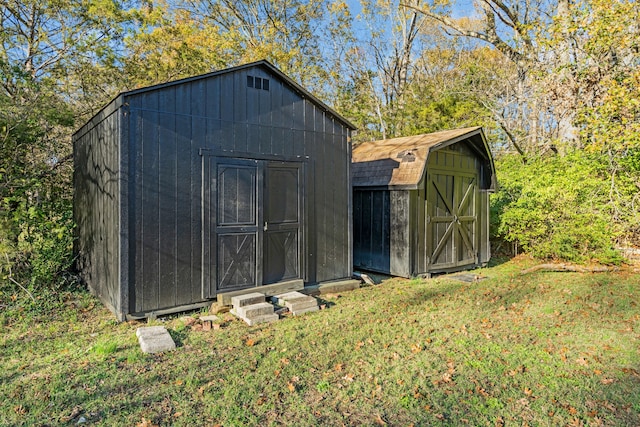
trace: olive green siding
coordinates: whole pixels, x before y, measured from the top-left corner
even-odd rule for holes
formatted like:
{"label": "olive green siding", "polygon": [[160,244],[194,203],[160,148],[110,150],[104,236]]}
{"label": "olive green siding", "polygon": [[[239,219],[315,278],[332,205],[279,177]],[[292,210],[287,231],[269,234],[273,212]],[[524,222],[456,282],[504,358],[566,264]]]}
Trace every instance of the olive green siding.
{"label": "olive green siding", "polygon": [[[487,263],[491,257],[489,241],[489,196],[495,187],[495,179],[491,158],[487,148],[484,154],[478,147],[486,147],[480,128],[462,139],[457,139],[448,145],[446,140],[429,148],[425,161],[423,176],[411,184],[381,186],[375,169],[395,163],[399,169],[406,160],[393,156],[389,159],[379,158],[372,161],[362,161],[359,165],[359,177],[373,177],[369,186],[364,181],[354,189],[354,264],[356,268],[407,277],[472,268]],[[381,152],[389,152],[382,140],[379,146]],[[371,175],[366,170],[367,166],[373,169]],[[417,150],[425,149],[416,143]],[[409,162],[418,162],[410,158]]]}

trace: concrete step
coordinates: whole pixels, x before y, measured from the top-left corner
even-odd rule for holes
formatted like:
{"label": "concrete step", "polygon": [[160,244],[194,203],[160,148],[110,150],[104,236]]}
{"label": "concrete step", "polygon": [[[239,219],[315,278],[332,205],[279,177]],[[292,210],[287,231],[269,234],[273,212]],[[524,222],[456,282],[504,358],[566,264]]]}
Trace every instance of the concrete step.
{"label": "concrete step", "polygon": [[313,297],[294,291],[273,297],[272,300],[276,304],[287,307],[295,316],[306,312],[318,310],[318,301]]}
{"label": "concrete step", "polygon": [[261,323],[268,323],[279,320],[279,315],[274,313],[273,314],[269,314],[265,315],[257,316],[253,318],[247,318],[239,317],[243,320],[250,326]]}
{"label": "concrete step", "polygon": [[265,295],[261,293],[255,292],[241,295],[233,296],[231,299],[232,306],[237,309],[237,308],[265,302]]}
{"label": "concrete step", "polygon": [[329,293],[335,293],[344,292],[360,288],[360,280],[346,279],[348,280],[341,280],[332,282],[328,282],[318,285],[316,291],[321,295]]}
{"label": "concrete step", "polygon": [[315,306],[309,307],[296,309],[292,310],[291,311],[294,316],[297,316],[308,312],[312,312],[319,311],[319,307],[317,305]]}
{"label": "concrete step", "polygon": [[256,304],[248,305],[234,308],[234,313],[239,317],[248,318],[252,318],[265,315],[274,314],[274,306],[267,302],[262,302]]}
{"label": "concrete step", "polygon": [[273,322],[279,319],[279,315],[274,312],[275,307],[271,304],[267,302],[260,302],[260,303],[239,307],[232,309],[231,313],[243,320],[250,326],[261,323]]}
{"label": "concrete step", "polygon": [[237,291],[218,293],[216,297],[217,306],[225,306],[232,305],[231,297],[253,293],[259,293],[271,296],[280,294],[291,291],[304,289],[304,281],[301,279],[295,279],[295,280],[260,286],[255,288],[245,289]]}
{"label": "concrete step", "polygon": [[285,305],[291,312],[300,311],[304,309],[318,307],[318,303],[316,299],[310,300],[305,299],[303,300],[298,300],[288,301]]}

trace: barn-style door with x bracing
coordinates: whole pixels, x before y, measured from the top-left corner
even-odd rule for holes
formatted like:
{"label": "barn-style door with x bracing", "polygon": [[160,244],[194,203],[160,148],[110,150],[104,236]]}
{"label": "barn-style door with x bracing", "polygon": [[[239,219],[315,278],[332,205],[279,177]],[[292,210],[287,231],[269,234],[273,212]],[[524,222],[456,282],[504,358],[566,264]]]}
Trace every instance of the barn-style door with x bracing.
{"label": "barn-style door with x bracing", "polygon": [[300,163],[210,157],[205,160],[203,223],[204,239],[203,258],[203,297],[210,298],[221,292],[233,291],[300,278],[301,274],[300,250],[302,235],[302,169]]}
{"label": "barn-style door with x bracing", "polygon": [[427,241],[430,267],[432,271],[438,269],[446,270],[467,265],[476,264],[478,260],[477,212],[478,188],[478,181],[477,174],[459,172],[455,173],[431,170],[427,177]]}

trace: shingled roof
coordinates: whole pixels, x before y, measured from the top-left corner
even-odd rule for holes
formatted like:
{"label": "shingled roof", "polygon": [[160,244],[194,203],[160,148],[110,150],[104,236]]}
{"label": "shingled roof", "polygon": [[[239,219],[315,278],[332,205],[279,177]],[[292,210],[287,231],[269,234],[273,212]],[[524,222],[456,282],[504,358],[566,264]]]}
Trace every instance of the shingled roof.
{"label": "shingled roof", "polygon": [[481,126],[443,131],[427,134],[361,143],[353,149],[352,158],[352,182],[354,187],[366,187],[403,188],[408,189],[417,188],[424,175],[425,170],[430,152],[446,146],[466,139],[470,140],[471,145],[489,161],[493,170],[493,164]]}

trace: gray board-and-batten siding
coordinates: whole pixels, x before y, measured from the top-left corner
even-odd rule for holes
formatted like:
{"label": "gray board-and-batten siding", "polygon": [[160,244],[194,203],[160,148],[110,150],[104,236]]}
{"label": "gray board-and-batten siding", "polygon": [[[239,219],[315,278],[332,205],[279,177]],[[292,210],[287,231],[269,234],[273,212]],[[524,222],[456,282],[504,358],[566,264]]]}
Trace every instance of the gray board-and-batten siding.
{"label": "gray board-and-batten siding", "polygon": [[[77,224],[78,267],[88,285],[120,318],[190,305],[215,298],[215,285],[203,282],[208,276],[205,272],[217,261],[206,256],[223,256],[217,248],[203,247],[205,243],[215,246],[215,229],[218,213],[206,211],[208,200],[217,196],[202,192],[211,185],[204,181],[214,163],[255,162],[255,170],[273,169],[274,182],[287,176],[288,169],[300,175],[298,186],[301,193],[299,236],[293,239],[300,258],[290,269],[307,285],[349,278],[352,272],[351,236],[350,135],[353,126],[266,61],[255,63],[205,75],[123,93],[103,109],[74,135],[75,193],[74,211]],[[254,273],[238,271],[232,279],[237,281]],[[252,209],[263,209],[254,203]]]}

